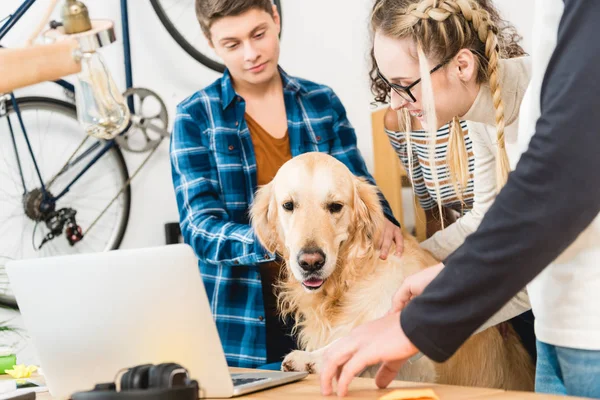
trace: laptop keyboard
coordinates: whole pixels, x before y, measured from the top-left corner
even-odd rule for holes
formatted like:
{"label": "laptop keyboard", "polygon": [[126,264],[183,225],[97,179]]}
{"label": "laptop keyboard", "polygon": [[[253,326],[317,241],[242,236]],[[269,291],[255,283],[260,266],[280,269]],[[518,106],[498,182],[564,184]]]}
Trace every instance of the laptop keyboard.
{"label": "laptop keyboard", "polygon": [[233,384],[234,386],[238,386],[256,382],[263,381],[269,379],[269,378],[262,377],[260,378],[232,378]]}

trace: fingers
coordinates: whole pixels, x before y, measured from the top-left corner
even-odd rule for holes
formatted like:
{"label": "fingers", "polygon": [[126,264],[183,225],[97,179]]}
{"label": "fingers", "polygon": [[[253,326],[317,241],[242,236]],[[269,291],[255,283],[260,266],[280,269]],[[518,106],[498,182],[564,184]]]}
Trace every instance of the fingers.
{"label": "fingers", "polygon": [[401,368],[405,362],[403,359],[402,361],[384,362],[378,371],[375,378],[375,382],[377,386],[381,389],[385,388],[394,380],[398,373]]}
{"label": "fingers", "polygon": [[394,239],[396,246],[396,256],[401,256],[402,253],[404,249],[403,237],[401,229],[397,228],[399,229],[395,229],[394,234]]}
{"label": "fingers", "polygon": [[383,244],[384,238],[388,235],[389,225],[387,219],[386,222],[384,225],[382,233],[377,239],[375,246],[376,249],[381,250]]}
{"label": "fingers", "polygon": [[343,397],[347,395],[349,386],[354,377],[361,373],[365,368],[371,364],[367,355],[370,351],[366,349],[355,353],[346,363],[343,367],[338,381],[337,390],[337,394],[339,397]]}
{"label": "fingers", "polygon": [[414,296],[411,289],[411,282],[410,278],[407,278],[400,287],[395,294],[392,300],[392,307],[391,312],[393,313],[402,311],[403,309]]}
{"label": "fingers", "polygon": [[394,238],[394,234],[392,230],[390,230],[386,229],[384,235],[382,245],[380,251],[380,258],[383,260],[387,259],[388,254],[393,242]]}
{"label": "fingers", "polygon": [[422,293],[426,287],[444,268],[444,264],[439,264],[416,273],[406,278],[395,294],[392,300],[392,312],[400,312],[408,303],[411,300]]}
{"label": "fingers", "polygon": [[354,348],[346,341],[340,341],[335,347],[331,347],[323,356],[323,368],[320,375],[321,391],[323,395],[327,396],[333,393],[333,379],[338,377],[338,383],[341,372],[341,367],[351,358],[354,353]]}

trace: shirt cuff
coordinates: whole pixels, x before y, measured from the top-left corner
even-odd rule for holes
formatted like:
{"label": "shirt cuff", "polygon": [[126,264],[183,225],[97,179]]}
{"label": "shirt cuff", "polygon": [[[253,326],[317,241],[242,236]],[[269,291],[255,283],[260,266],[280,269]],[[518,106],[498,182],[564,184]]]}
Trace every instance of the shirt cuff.
{"label": "shirt cuff", "polygon": [[271,253],[264,248],[258,239],[255,234],[253,234],[254,242],[254,249],[253,253],[254,259],[253,263],[257,264],[275,261],[276,259],[276,253]]}
{"label": "shirt cuff", "polygon": [[413,345],[418,348],[420,352],[424,354],[433,361],[440,363],[447,361],[452,355],[444,351],[437,346],[433,342],[427,335],[427,332],[423,331],[418,328],[418,318],[415,324],[415,319],[412,314],[410,304],[400,313],[400,324],[404,333]]}

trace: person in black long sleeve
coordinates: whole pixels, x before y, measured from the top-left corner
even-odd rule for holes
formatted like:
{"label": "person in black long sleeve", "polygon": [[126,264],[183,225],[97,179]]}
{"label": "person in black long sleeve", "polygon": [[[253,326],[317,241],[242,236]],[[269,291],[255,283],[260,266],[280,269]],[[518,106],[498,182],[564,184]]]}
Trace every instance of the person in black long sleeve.
{"label": "person in black long sleeve", "polygon": [[536,322],[536,334],[538,338],[538,361],[536,375],[536,391],[600,398],[600,290],[600,185],[597,177],[600,170],[600,43],[597,39],[597,23],[600,19],[600,3],[571,0],[545,0],[537,2],[534,38],[534,59],[532,83],[522,107],[519,140],[523,153],[516,167],[476,231],[442,265],[407,279],[394,299],[394,309],[385,317],[360,327],[326,352],[321,380],[323,394],[331,394],[331,380],[339,373],[338,394],[344,395],[353,376],[366,366],[383,363],[376,379],[377,386],[386,387],[407,358],[420,351],[435,361],[443,362],[449,358],[470,335],[527,284]]}

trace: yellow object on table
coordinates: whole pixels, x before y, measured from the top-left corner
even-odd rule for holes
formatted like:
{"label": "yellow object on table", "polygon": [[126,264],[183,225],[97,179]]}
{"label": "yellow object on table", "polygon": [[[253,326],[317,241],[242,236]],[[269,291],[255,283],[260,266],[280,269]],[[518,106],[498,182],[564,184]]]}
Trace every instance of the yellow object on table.
{"label": "yellow object on table", "polygon": [[33,365],[26,366],[22,364],[18,365],[14,365],[13,369],[7,369],[5,372],[9,375],[14,379],[22,379],[31,377],[32,373],[36,371],[37,367]]}
{"label": "yellow object on table", "polygon": [[379,398],[379,400],[406,400],[410,399],[429,400],[439,400],[439,398],[432,389],[398,389],[400,390],[395,390]]}

